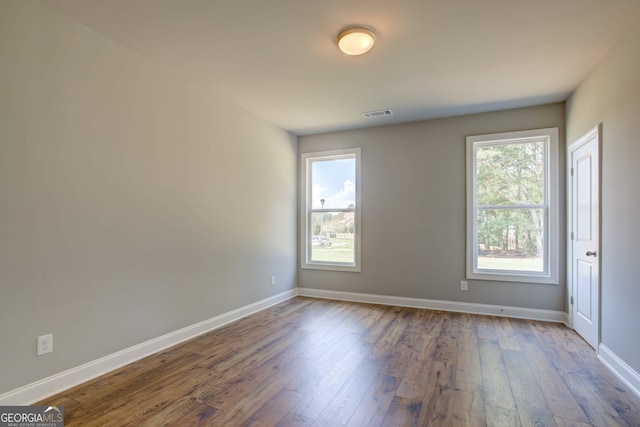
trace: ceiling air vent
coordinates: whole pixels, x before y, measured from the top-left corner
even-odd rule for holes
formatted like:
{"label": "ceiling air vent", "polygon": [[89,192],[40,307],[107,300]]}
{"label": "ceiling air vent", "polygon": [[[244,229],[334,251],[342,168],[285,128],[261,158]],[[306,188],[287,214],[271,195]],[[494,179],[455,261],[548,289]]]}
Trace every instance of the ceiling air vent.
{"label": "ceiling air vent", "polygon": [[372,118],[387,116],[393,115],[393,112],[389,109],[383,109],[385,110],[380,110],[362,113],[362,116],[367,119]]}

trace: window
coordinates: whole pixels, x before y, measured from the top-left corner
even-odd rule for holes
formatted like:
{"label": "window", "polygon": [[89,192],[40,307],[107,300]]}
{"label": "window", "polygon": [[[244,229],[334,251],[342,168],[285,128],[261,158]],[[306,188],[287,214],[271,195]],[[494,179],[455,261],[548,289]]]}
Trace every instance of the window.
{"label": "window", "polygon": [[302,215],[301,226],[301,268],[349,271],[360,271],[360,149],[350,149],[337,151],[303,154],[301,160]]}
{"label": "window", "polygon": [[558,128],[544,129],[467,137],[467,278],[478,279],[540,283],[558,283],[559,234],[558,229]]}

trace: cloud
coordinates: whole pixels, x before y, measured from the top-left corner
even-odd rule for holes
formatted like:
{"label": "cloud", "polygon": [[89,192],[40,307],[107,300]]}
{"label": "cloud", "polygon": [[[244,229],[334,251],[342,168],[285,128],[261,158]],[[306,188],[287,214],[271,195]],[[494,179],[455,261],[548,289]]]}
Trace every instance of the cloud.
{"label": "cloud", "polygon": [[354,182],[350,180],[345,180],[341,189],[332,195],[326,195],[327,189],[319,185],[315,184],[313,186],[313,208],[320,208],[321,206],[320,199],[325,198],[324,209],[339,208],[345,208],[352,204],[355,204],[356,186]]}

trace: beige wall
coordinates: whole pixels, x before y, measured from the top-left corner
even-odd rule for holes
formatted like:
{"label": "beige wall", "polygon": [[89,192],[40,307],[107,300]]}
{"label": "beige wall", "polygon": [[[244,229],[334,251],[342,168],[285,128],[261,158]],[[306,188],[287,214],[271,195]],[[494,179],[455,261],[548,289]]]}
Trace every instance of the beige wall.
{"label": "beige wall", "polygon": [[[514,306],[566,311],[565,258],[561,257],[560,285],[549,285],[477,281],[469,281],[469,291],[459,291],[459,282],[465,278],[466,199],[465,136],[472,135],[559,126],[561,159],[560,199],[564,201],[564,103],[544,106],[326,134],[299,137],[299,153],[361,146],[362,152],[362,273],[346,273],[299,269],[299,286],[327,290]],[[560,247],[564,255],[565,227],[561,226]],[[565,218],[565,207],[562,201],[560,216]]]}
{"label": "beige wall", "polygon": [[[296,280],[296,138],[168,72],[134,53],[30,0],[0,1],[0,393],[295,287]],[[35,337],[54,333],[54,353],[36,358]],[[271,274],[277,275],[277,286],[271,287]]]}
{"label": "beige wall", "polygon": [[640,178],[640,60],[640,18],[636,17],[632,27],[613,49],[579,87],[567,102],[566,110],[567,124],[567,141],[572,142],[597,124],[602,123],[603,134],[601,160],[602,164],[601,267],[601,342],[637,372],[640,372],[640,342],[635,328],[640,324],[640,284],[637,267],[640,256],[640,197],[637,189]]}

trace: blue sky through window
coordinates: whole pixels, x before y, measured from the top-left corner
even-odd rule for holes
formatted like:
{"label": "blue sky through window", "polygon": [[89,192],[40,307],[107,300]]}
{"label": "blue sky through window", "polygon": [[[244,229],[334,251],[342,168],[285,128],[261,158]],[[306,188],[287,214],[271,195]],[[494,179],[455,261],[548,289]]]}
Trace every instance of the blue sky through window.
{"label": "blue sky through window", "polygon": [[351,204],[355,205],[355,182],[356,184],[355,158],[348,158],[346,159],[336,159],[317,161],[312,162],[312,209],[319,209],[322,207],[320,200],[325,198],[324,209],[346,208]]}

